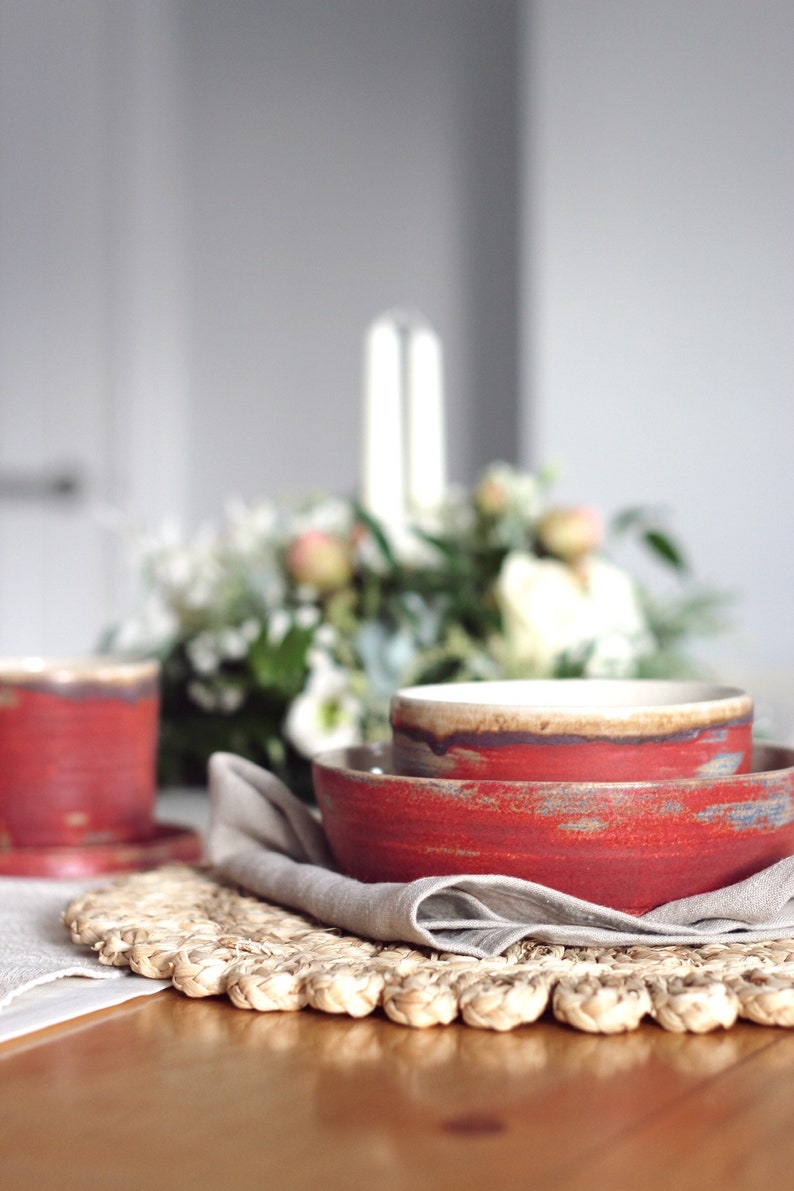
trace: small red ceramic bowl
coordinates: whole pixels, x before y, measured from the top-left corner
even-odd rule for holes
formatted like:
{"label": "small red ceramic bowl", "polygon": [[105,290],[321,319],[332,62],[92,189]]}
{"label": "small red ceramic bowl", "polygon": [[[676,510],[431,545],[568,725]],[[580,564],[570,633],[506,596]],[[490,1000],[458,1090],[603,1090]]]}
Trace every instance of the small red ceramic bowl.
{"label": "small red ceramic bowl", "polygon": [[151,836],[156,789],[156,756],[159,707],[159,667],[157,662],[95,657],[75,660],[34,658],[0,661],[0,856],[21,849],[91,846],[138,841]]}
{"label": "small red ceramic bowl", "polygon": [[769,745],[756,748],[751,773],[721,777],[609,783],[535,782],[425,778],[394,774],[390,746],[385,743],[324,753],[313,761],[315,791],[329,845],[340,871],[365,882],[404,882],[427,876],[474,874],[508,875],[532,881],[593,902],[638,915],[668,901],[716,889],[740,880],[794,852],[794,750]]}
{"label": "small red ceramic bowl", "polygon": [[547,781],[638,781],[679,777],[720,776],[748,771],[751,763],[753,704],[751,696],[738,688],[697,682],[571,679],[452,683],[405,688],[392,696],[391,711],[394,771],[412,776]]}

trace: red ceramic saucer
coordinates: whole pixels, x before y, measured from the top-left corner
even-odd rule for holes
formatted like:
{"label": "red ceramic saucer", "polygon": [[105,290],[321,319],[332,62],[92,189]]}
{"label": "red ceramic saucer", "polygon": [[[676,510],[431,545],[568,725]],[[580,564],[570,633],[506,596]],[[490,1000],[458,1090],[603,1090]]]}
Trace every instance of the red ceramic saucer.
{"label": "red ceramic saucer", "polygon": [[134,841],[71,846],[23,847],[0,851],[0,875],[9,876],[76,879],[109,873],[119,873],[154,868],[169,862],[196,863],[202,858],[203,847],[200,835],[192,829],[165,823],[156,823],[146,838]]}

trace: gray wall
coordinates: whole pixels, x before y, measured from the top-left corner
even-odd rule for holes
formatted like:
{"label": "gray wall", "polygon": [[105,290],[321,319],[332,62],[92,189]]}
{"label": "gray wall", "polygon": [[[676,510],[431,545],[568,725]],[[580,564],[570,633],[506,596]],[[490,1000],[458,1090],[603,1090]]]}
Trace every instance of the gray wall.
{"label": "gray wall", "polygon": [[516,6],[511,0],[299,0],[253,3],[192,0],[177,6],[185,100],[192,443],[190,508],[195,515],[213,515],[228,492],[256,495],[320,486],[351,493],[358,485],[362,339],[366,326],[382,309],[415,306],[438,328],[445,345],[451,477],[463,481],[494,457],[517,453],[516,308],[517,257]]}
{"label": "gray wall", "polygon": [[446,349],[450,476],[467,481],[488,460],[517,453],[517,0],[47,0],[0,0],[0,469],[44,474],[63,457],[84,477],[84,499],[64,507],[0,503],[0,651],[65,653],[91,649],[104,625],[128,604],[130,583],[121,544],[94,519],[95,506],[114,507],[151,526],[176,516],[189,526],[218,516],[227,495],[262,496],[322,487],[352,494],[359,485],[362,343],[367,324],[387,306],[416,306],[437,326]]}
{"label": "gray wall", "polygon": [[[0,0],[3,72],[0,94],[0,344],[0,464],[46,466],[72,433],[98,457],[85,463],[91,498],[120,505],[155,522],[174,511],[192,522],[217,515],[227,494],[261,495],[316,486],[351,492],[358,483],[362,334],[371,317],[392,304],[415,304],[438,326],[447,352],[451,477],[464,480],[497,456],[564,465],[559,495],[612,508],[641,501],[668,505],[703,578],[737,591],[737,633],[710,654],[719,671],[772,694],[794,734],[794,639],[788,605],[794,580],[789,443],[794,440],[794,155],[792,151],[794,5],[784,0],[181,0]],[[84,525],[4,509],[0,509],[0,648],[71,650],[77,629],[101,624],[123,585]]]}
{"label": "gray wall", "polygon": [[794,88],[794,5],[785,0],[537,0],[526,6],[522,58],[525,204],[522,327],[525,457],[538,461],[559,459],[566,470],[560,493],[607,508],[643,502],[669,507],[702,578],[737,592],[737,632],[710,653],[721,674],[743,678],[769,694],[780,730],[794,734],[794,638],[790,602],[794,581],[794,484],[789,456],[794,435]]}

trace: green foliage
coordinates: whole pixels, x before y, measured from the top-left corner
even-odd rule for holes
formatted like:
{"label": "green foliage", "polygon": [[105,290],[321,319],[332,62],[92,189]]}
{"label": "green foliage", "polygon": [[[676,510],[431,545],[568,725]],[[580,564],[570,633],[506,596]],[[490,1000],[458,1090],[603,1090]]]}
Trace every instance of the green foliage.
{"label": "green foliage", "polygon": [[270,693],[273,698],[287,700],[295,697],[300,691],[306,664],[306,657],[314,636],[314,628],[302,628],[294,623],[280,641],[272,641],[268,625],[264,624],[260,633],[251,646],[248,655],[248,664],[250,672],[256,686]]}

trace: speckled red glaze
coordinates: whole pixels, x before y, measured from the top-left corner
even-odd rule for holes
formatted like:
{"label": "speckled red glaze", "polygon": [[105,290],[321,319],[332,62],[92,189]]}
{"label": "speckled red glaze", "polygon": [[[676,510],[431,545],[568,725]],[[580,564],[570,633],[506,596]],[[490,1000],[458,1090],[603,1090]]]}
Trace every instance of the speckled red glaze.
{"label": "speckled red glaze", "polygon": [[386,743],[323,754],[313,764],[315,791],[329,845],[340,870],[364,882],[408,881],[426,876],[483,873],[518,877],[636,915],[675,899],[715,889],[741,879],[794,852],[794,750],[771,746],[757,746],[751,773],[718,778],[621,783],[521,782],[416,778],[391,773],[391,749]]}
{"label": "speckled red glaze", "polygon": [[121,662],[110,659],[59,661],[37,659],[23,662],[0,662],[0,857],[18,849],[78,848],[147,840],[153,836],[158,711],[158,667],[156,662]]}
{"label": "speckled red glaze", "polygon": [[452,684],[405,689],[392,697],[391,716],[395,770],[409,775],[456,778],[497,778],[509,780],[640,781],[650,778],[717,776],[748,772],[751,763],[753,711],[752,697],[737,688],[698,683],[592,680],[523,681]]}

